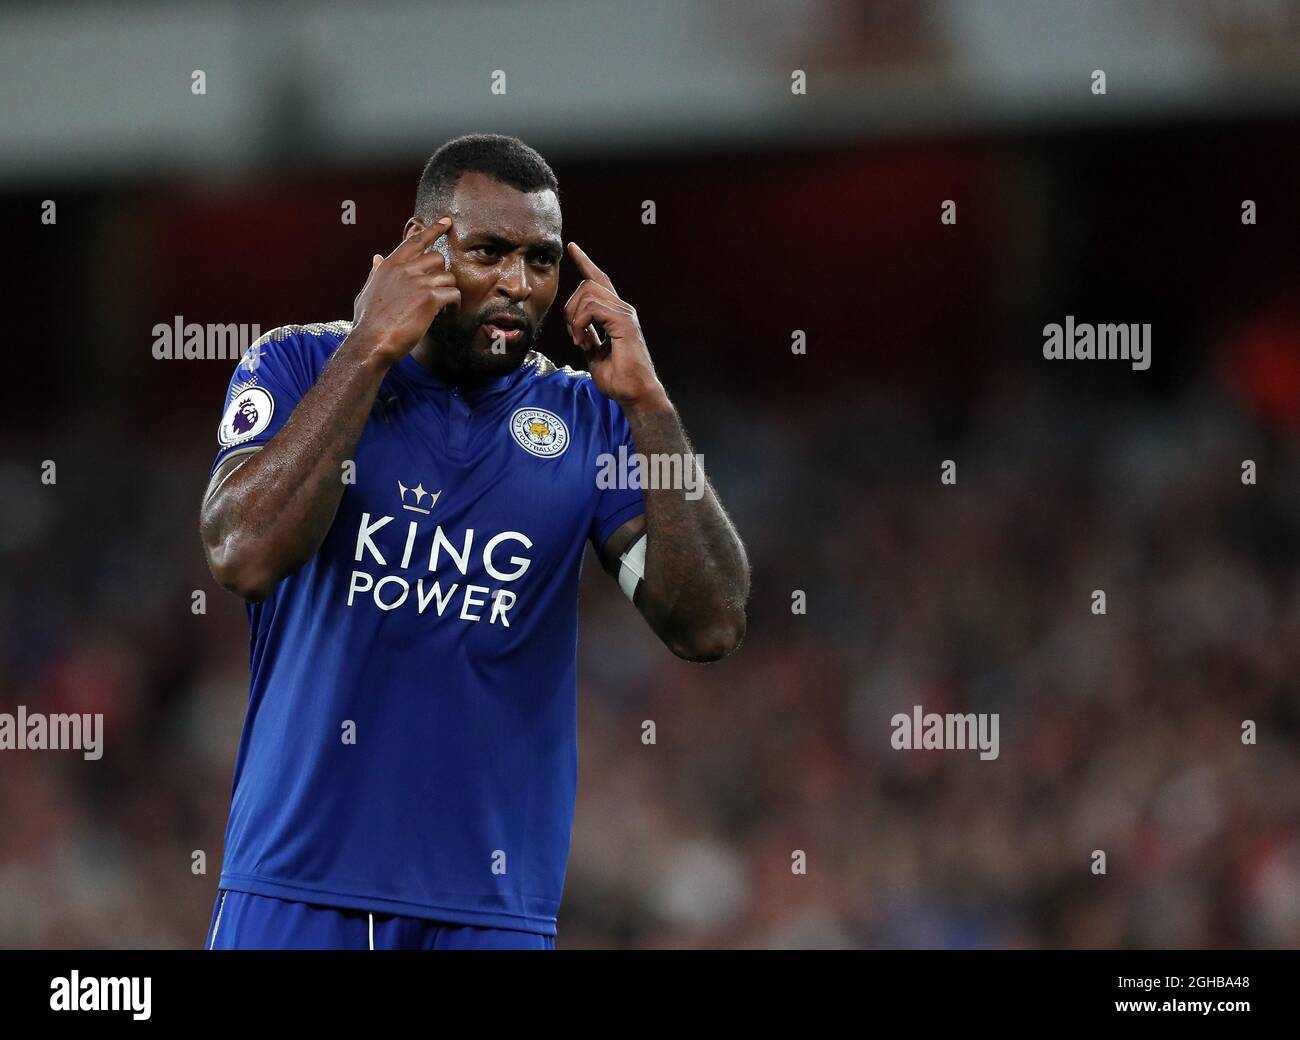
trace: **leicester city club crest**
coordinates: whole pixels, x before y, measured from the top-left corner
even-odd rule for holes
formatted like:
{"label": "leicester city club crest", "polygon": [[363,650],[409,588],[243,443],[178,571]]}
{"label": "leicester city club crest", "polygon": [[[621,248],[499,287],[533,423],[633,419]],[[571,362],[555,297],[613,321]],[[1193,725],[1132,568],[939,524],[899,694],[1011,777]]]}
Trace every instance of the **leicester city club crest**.
{"label": "leicester city club crest", "polygon": [[514,413],[510,421],[510,429],[517,443],[531,454],[541,458],[554,458],[564,453],[569,443],[569,433],[562,420],[552,412],[537,408],[521,408]]}

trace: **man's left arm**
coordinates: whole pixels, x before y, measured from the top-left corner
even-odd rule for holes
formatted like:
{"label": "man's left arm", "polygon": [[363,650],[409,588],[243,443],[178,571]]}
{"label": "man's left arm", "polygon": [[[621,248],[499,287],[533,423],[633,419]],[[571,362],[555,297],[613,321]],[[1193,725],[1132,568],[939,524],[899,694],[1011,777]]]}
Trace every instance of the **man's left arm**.
{"label": "man's left arm", "polygon": [[[613,577],[636,581],[633,602],[659,637],[678,656],[691,661],[716,661],[734,651],[744,637],[750,574],[744,547],[693,451],[682,424],[654,370],[634,308],[619,298],[610,281],[574,242],[568,248],[585,279],[565,306],[565,318],[575,343],[585,351],[596,388],[621,406],[638,455],[670,460],[682,487],[642,487],[646,512],[618,528],[599,549],[602,565]],[[602,343],[593,325],[603,326],[608,338]]]}

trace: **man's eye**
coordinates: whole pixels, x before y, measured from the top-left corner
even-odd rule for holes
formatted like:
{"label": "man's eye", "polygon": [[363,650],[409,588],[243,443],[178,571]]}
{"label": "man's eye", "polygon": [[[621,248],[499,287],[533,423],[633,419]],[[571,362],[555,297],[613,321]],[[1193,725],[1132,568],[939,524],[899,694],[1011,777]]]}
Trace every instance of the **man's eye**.
{"label": "man's eye", "polygon": [[474,252],[485,255],[494,257],[499,255],[499,251],[495,246],[487,245],[482,245],[474,248]]}
{"label": "man's eye", "polygon": [[553,266],[556,262],[556,258],[549,254],[541,254],[534,256],[534,262],[540,266],[547,267]]}

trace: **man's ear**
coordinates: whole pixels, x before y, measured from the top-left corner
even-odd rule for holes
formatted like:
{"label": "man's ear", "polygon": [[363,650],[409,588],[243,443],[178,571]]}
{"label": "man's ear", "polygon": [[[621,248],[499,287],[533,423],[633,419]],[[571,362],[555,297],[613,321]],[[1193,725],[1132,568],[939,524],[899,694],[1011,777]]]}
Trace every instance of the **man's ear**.
{"label": "man's ear", "polygon": [[403,240],[421,232],[425,226],[416,218],[412,217],[407,222],[404,228],[403,236]]}

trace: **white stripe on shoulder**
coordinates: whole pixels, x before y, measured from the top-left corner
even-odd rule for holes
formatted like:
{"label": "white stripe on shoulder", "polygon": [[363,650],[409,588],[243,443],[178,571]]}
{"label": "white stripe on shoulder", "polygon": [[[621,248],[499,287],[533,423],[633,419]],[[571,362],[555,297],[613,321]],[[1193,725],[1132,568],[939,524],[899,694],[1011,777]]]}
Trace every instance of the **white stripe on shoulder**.
{"label": "white stripe on shoulder", "polygon": [[345,335],[351,331],[352,325],[351,320],[337,320],[329,322],[284,325],[271,330],[261,338],[265,341],[279,341],[294,335],[305,334],[316,335],[330,333],[337,333]]}
{"label": "white stripe on shoulder", "polygon": [[350,333],[353,323],[349,320],[335,320],[337,321],[303,324],[289,324],[277,327],[265,333],[250,345],[249,350],[255,354],[257,347],[269,343],[283,341],[295,335],[308,335],[337,334],[345,336]]}
{"label": "white stripe on shoulder", "polygon": [[585,371],[577,370],[568,365],[558,366],[549,358],[537,351],[529,351],[522,364],[535,366],[539,375],[547,375],[558,371],[576,377],[585,377],[590,378],[590,373]]}

